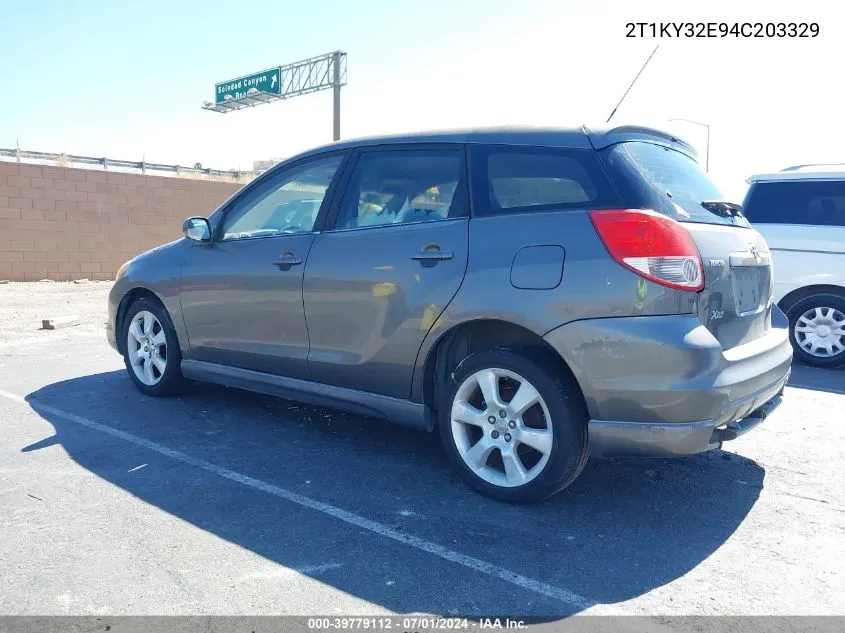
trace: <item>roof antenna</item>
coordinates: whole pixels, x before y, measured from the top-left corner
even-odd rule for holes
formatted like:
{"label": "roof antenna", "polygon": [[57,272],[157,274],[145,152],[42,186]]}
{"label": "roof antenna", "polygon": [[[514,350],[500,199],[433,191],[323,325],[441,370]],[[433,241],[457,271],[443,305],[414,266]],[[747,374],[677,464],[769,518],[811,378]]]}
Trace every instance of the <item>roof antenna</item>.
{"label": "roof antenna", "polygon": [[612,118],[639,77],[654,55],[658,49],[659,45],[655,47],[655,48],[633,80],[628,88],[623,95],[619,102],[613,110],[605,123],[609,123]]}

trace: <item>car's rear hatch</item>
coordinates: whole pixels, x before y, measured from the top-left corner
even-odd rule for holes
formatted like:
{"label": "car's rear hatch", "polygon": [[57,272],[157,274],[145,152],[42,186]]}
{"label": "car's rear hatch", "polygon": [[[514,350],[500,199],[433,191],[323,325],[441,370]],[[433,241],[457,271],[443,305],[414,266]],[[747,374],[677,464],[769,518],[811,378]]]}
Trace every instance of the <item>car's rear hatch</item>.
{"label": "car's rear hatch", "polygon": [[759,338],[768,331],[771,323],[772,271],[771,258],[765,239],[753,229],[742,215],[740,205],[728,201],[693,158],[687,146],[668,137],[651,139],[640,137],[635,140],[612,143],[600,149],[599,153],[626,207],[637,209],[651,209],[680,222],[692,236],[702,259],[705,287],[698,292],[697,310],[702,322],[726,350]]}

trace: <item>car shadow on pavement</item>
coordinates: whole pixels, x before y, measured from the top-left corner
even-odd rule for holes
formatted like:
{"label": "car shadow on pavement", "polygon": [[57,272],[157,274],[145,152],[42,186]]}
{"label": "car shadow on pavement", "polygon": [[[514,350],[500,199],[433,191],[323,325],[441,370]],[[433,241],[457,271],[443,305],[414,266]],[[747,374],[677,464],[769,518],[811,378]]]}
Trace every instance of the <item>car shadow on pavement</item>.
{"label": "car shadow on pavement", "polygon": [[[491,501],[467,489],[452,471],[433,434],[420,433],[381,422],[231,389],[195,384],[179,398],[157,399],[139,395],[121,370],[54,383],[28,395],[30,407],[55,427],[55,434],[20,450],[30,452],[59,442],[75,463],[153,506],[280,565],[297,569],[310,562],[336,562],[339,568],[314,574],[321,582],[398,613],[417,612],[464,616],[511,615],[556,619],[582,609],[487,575],[271,495],[267,492],[155,453],[147,446],[125,441],[127,434],[355,514],[395,530],[587,598],[588,604],[624,602],[680,578],[717,551],[741,524],[758,499],[766,471],[754,461],[722,450],[676,460],[591,460],[581,477],[567,490],[541,505],[515,506]],[[503,590],[517,602],[503,608]],[[119,431],[105,434],[99,424]]]}
{"label": "car shadow on pavement", "polygon": [[803,389],[813,390],[839,394],[845,394],[845,370],[841,369],[824,369],[811,367],[794,362],[792,368],[792,372],[787,386]]}

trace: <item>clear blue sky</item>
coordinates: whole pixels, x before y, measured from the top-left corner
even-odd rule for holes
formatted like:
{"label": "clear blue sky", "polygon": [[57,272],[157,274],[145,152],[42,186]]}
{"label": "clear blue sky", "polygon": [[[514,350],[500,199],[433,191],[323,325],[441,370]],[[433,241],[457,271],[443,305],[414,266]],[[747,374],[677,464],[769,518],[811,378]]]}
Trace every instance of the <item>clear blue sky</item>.
{"label": "clear blue sky", "polygon": [[0,0],[0,146],[51,151],[159,162],[249,168],[254,159],[285,156],[331,140],[331,93],[323,92],[227,115],[203,111],[200,103],[213,97],[213,83],[340,48],[349,54],[349,85],[343,89],[343,136],[471,125],[523,124],[574,125],[603,121],[657,41],[624,38],[627,21],[819,21],[822,35],[812,40],[660,40],[661,48],[613,122],[650,124],[673,130],[704,150],[704,130],[667,119],[678,116],[712,123],[711,172],[730,191],[741,191],[747,174],[803,162],[845,160],[845,127],[841,113],[845,92],[839,68],[845,58],[845,16],[839,2],[696,2],[596,0],[389,0],[290,2],[180,1]]}

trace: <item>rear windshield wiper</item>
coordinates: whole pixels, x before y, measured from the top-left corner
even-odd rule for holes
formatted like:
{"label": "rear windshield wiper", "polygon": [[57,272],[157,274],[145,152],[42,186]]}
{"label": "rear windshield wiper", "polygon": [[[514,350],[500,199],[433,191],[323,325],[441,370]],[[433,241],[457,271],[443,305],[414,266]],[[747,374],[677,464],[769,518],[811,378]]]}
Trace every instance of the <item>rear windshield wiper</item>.
{"label": "rear windshield wiper", "polygon": [[700,206],[715,214],[724,217],[742,217],[742,205],[725,201],[702,201]]}

